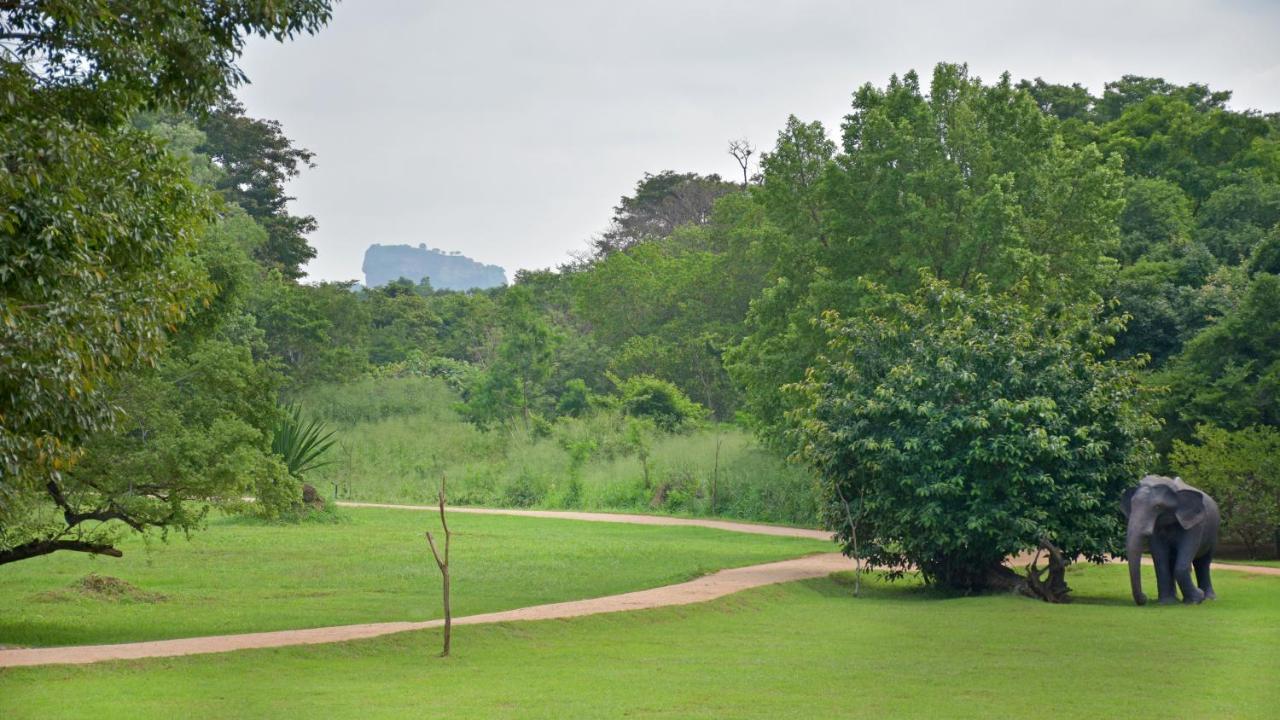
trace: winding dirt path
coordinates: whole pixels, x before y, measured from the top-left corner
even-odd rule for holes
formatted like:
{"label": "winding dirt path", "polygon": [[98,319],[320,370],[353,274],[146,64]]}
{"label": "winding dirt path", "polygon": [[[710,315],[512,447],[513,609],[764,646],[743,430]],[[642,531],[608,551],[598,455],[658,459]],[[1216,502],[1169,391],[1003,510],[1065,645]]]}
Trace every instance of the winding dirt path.
{"label": "winding dirt path", "polygon": [[[557,619],[705,602],[744,590],[767,585],[821,577],[854,567],[851,562],[838,553],[828,553],[795,559],[725,570],[679,584],[592,599],[547,604],[491,613],[453,618],[454,625]],[[10,667],[55,664],[85,664],[111,660],[136,659],[225,652],[240,650],[349,641],[408,631],[439,627],[444,621],[438,619],[429,621],[375,623],[231,635],[211,636],[107,645],[0,650],[0,667]]]}
{"label": "winding dirt path", "polygon": [[[453,618],[456,625],[559,619],[606,613],[700,603],[756,587],[827,576],[831,573],[854,569],[851,561],[836,552],[721,571],[683,583],[604,597],[532,606],[504,611]],[[105,661],[175,656],[349,641],[442,626],[442,619],[417,622],[401,621],[229,635],[210,636],[120,644],[0,650],[0,668],[56,664],[85,664]],[[627,514],[450,507],[450,513],[490,514],[655,525],[697,526],[736,532],[827,540],[831,536],[823,531],[748,523]],[[1214,569],[1280,576],[1280,568],[1228,564],[1215,564]],[[342,506],[432,511],[435,507],[371,503],[339,502]]]}

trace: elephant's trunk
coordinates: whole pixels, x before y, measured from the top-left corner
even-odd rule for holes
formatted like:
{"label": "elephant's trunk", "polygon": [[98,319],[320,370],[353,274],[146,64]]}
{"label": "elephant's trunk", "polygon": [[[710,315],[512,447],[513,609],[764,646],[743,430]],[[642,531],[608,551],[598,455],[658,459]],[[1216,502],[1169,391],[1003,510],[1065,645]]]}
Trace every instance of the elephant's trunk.
{"label": "elephant's trunk", "polygon": [[1145,536],[1140,523],[1134,522],[1137,518],[1131,518],[1127,534],[1126,553],[1128,561],[1132,594],[1136,604],[1140,606],[1146,604],[1147,598],[1142,589],[1141,564]]}

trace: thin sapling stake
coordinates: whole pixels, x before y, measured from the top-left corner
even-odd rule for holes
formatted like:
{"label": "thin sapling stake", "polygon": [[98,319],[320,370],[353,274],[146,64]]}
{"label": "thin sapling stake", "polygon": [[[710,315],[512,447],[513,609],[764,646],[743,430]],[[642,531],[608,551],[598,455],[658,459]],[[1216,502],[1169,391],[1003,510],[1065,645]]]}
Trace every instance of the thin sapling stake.
{"label": "thin sapling stake", "polygon": [[450,595],[450,574],[449,565],[451,534],[447,522],[445,510],[447,477],[442,477],[441,484],[438,496],[440,518],[444,535],[442,556],[430,530],[425,533],[428,544],[442,575],[442,593],[444,617],[443,636],[443,647],[440,657],[449,657],[451,646],[451,629],[452,619]]}

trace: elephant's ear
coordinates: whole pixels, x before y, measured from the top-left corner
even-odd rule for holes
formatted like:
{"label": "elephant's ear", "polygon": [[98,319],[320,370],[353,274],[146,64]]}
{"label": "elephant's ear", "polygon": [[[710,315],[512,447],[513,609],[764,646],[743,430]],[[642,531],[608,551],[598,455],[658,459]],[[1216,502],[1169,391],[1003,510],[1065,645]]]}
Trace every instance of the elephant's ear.
{"label": "elephant's ear", "polygon": [[1123,494],[1121,499],[1120,508],[1125,517],[1128,518],[1131,511],[1131,501],[1138,488],[1134,487],[1126,490]]}
{"label": "elephant's ear", "polygon": [[1176,516],[1181,526],[1185,529],[1189,529],[1200,523],[1204,518],[1205,514],[1204,495],[1199,490],[1185,489],[1177,492],[1178,502]]}

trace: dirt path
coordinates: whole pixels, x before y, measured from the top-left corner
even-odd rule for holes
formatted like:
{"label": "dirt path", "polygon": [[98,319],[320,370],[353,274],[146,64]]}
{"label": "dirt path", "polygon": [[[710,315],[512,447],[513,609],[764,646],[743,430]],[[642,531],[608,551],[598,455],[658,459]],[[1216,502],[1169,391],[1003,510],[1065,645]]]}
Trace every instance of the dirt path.
{"label": "dirt path", "polygon": [[[505,515],[600,522],[610,522],[647,525],[676,526],[695,526],[735,532],[775,536],[805,538],[826,541],[831,540],[831,533],[825,531],[764,524],[718,520],[681,518],[651,515],[593,512],[508,509],[498,509],[458,506],[449,506],[448,512],[491,515]],[[438,507],[430,506],[338,501],[337,505],[344,507],[394,509],[420,511],[437,511]]]}
{"label": "dirt path", "polygon": [[[820,577],[853,568],[852,563],[837,552],[721,571],[680,584],[591,599],[547,604],[491,613],[454,618],[455,625],[556,619],[704,602],[755,587]],[[444,622],[440,619],[420,622],[390,622],[244,634],[200,637],[108,645],[0,650],[0,667],[10,667],[55,664],[85,664],[111,660],[134,659],[226,652],[240,650],[349,641],[414,630],[438,627]]]}
{"label": "dirt path", "polygon": [[[591,599],[548,604],[491,613],[454,618],[457,625],[570,618],[603,613],[637,610],[704,602],[755,587],[827,576],[831,573],[854,569],[851,561],[836,552],[721,571],[680,584]],[[84,664],[112,660],[151,658],[348,641],[441,626],[442,619],[418,622],[390,622],[104,645],[0,650],[0,668],[52,664]],[[639,524],[698,526],[736,532],[827,540],[831,536],[823,531],[748,523],[627,514],[452,507],[449,512],[521,516]],[[1280,576],[1280,568],[1215,563],[1214,569]],[[435,507],[370,503],[341,502],[343,506],[432,511]]]}

